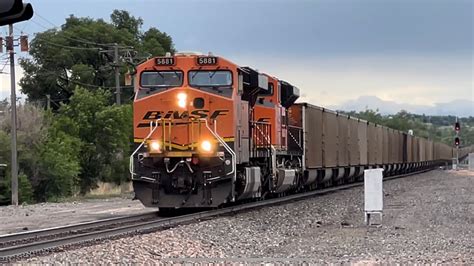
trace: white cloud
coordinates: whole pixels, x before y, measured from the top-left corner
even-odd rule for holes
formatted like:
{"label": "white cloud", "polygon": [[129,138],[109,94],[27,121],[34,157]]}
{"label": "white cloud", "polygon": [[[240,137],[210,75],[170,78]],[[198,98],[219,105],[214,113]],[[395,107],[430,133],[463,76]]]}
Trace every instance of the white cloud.
{"label": "white cloud", "polygon": [[351,99],[356,99],[362,95],[369,95],[376,96],[384,100],[396,101],[401,103],[431,105],[435,103],[451,101],[457,99],[468,99],[473,97],[472,76],[472,61],[464,57],[425,57],[407,56],[401,57],[386,56],[322,58],[294,58],[284,55],[280,57],[248,56],[236,55],[229,57],[239,64],[248,65],[287,81],[299,87],[303,95],[302,100],[309,101],[315,104],[326,106],[340,104]]}

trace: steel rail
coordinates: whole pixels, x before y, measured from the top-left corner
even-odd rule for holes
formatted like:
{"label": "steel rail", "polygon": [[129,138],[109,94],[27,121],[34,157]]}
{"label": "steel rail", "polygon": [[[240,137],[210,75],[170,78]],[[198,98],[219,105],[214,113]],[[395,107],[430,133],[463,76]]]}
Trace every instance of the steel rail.
{"label": "steel rail", "polygon": [[[356,187],[363,185],[363,182],[359,181],[354,183],[301,193],[279,198],[270,199],[213,210],[184,215],[175,217],[165,218],[153,221],[144,222],[108,229],[80,234],[71,235],[60,238],[51,239],[38,242],[34,242],[0,249],[0,259],[6,260],[9,258],[20,255],[59,247],[78,244],[91,241],[123,235],[131,233],[145,233],[159,230],[161,228],[168,228],[185,223],[189,223],[222,215],[226,215],[272,205],[295,201],[315,196]],[[384,181],[395,179],[418,174],[432,170],[435,168],[394,176],[384,178]]]}
{"label": "steel rail", "polygon": [[100,227],[110,226],[114,225],[127,223],[134,222],[146,219],[152,219],[158,217],[158,212],[156,211],[134,215],[125,216],[103,219],[75,224],[42,229],[10,234],[0,235],[0,245],[5,245],[6,243],[18,241],[25,241],[25,240],[38,238],[61,234],[74,232],[94,229]]}

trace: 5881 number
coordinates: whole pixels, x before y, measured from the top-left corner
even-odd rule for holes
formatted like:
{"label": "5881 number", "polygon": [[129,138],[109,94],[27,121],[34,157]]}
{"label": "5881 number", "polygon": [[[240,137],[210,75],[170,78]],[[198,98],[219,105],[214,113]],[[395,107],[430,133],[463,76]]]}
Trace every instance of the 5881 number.
{"label": "5881 number", "polygon": [[156,58],[156,65],[166,66],[170,65],[174,65],[174,58],[172,57],[163,57],[159,58]]}
{"label": "5881 number", "polygon": [[198,57],[197,60],[197,64],[200,65],[213,65],[217,64],[217,57]]}

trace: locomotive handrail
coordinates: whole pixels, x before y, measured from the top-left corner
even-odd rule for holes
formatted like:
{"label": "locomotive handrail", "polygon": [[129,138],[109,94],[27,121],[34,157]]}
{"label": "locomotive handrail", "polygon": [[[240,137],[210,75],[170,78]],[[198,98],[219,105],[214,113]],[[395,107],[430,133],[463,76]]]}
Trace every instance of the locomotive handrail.
{"label": "locomotive handrail", "polygon": [[[207,119],[202,118],[199,120],[203,121],[206,127],[211,133],[223,146],[231,155],[232,159],[232,168],[231,172],[228,173],[224,176],[231,175],[232,175],[232,201],[236,200],[235,199],[234,190],[234,184],[236,180],[236,154],[219,135],[216,130],[215,133],[210,127],[208,123]],[[209,181],[215,181],[224,177],[220,176],[217,176],[206,180]],[[213,122],[216,123],[216,121]]]}
{"label": "locomotive handrail", "polygon": [[[276,164],[276,148],[271,143],[271,139],[268,139],[268,137],[264,135],[261,129],[257,126],[255,128],[260,131],[260,132],[265,139],[269,142],[270,150],[271,148],[272,164],[272,172],[273,176],[276,176],[277,165]],[[270,125],[269,123],[261,122],[255,121],[257,122],[253,122],[254,125]]]}
{"label": "locomotive handrail", "polygon": [[292,134],[290,130],[288,130],[288,133],[293,140],[298,146],[302,151],[303,149],[302,145],[301,147],[302,136],[301,138],[301,133],[303,129],[302,127],[299,127],[288,125],[288,129],[293,128],[291,129],[296,129],[300,132],[297,133],[300,133],[299,140],[296,140],[296,139],[293,134]]}
{"label": "locomotive handrail", "polygon": [[154,128],[153,125],[154,121],[150,121],[150,133],[144,138],[142,142],[135,150],[131,155],[130,157],[129,164],[129,171],[131,175],[132,178],[132,180],[135,174],[134,171],[134,157],[135,155],[141,148],[151,136],[155,131],[158,127],[159,123],[158,121],[162,119],[158,119],[157,121],[156,119],[156,124]]}
{"label": "locomotive handrail", "polygon": [[[270,127],[271,125],[270,123],[262,122],[261,122],[256,121],[251,123],[254,124],[256,129],[260,132],[260,134],[267,142],[269,146],[272,146],[271,142],[271,138],[268,138],[262,130],[258,125],[262,125]],[[256,136],[257,138],[259,137],[257,136]],[[267,133],[268,135],[268,132]],[[257,141],[258,143],[258,140]]]}
{"label": "locomotive handrail", "polygon": [[[236,155],[234,151],[228,145],[218,134],[216,130],[215,132],[209,127],[208,122],[206,119],[203,118],[199,120],[206,122],[205,123],[206,127],[213,135],[224,147],[231,155],[233,160],[231,172],[227,173],[226,175],[234,174],[236,169],[236,165],[235,167],[236,161]],[[217,178],[213,178],[211,179],[215,179]]]}

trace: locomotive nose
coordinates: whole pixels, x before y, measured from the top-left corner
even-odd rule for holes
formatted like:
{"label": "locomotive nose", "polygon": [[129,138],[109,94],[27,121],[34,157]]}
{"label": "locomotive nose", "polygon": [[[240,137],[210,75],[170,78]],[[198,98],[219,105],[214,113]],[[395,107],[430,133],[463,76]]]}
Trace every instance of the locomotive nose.
{"label": "locomotive nose", "polygon": [[204,96],[199,94],[196,94],[194,91],[187,87],[182,87],[176,94],[176,101],[177,105],[181,110],[202,109],[204,108],[206,104],[206,100]]}

